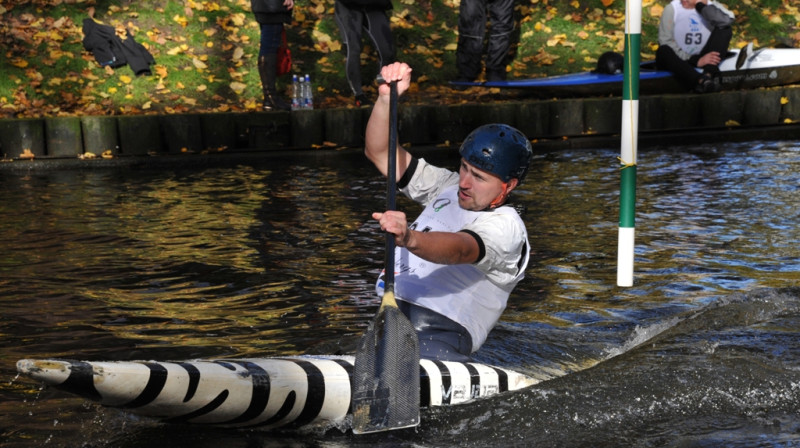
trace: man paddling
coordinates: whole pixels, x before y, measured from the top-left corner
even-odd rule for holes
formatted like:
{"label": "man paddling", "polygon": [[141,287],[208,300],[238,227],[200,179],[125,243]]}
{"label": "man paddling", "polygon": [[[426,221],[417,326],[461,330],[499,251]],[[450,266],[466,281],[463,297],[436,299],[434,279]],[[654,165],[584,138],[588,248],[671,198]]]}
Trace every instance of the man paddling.
{"label": "man paddling", "polygon": [[[464,361],[483,344],[504,310],[511,291],[522,278],[529,259],[529,245],[525,225],[516,210],[506,204],[510,194],[525,178],[532,155],[531,142],[519,131],[502,123],[478,127],[466,138],[459,151],[462,156],[458,173],[434,166],[396,146],[398,187],[402,193],[426,208],[410,226],[403,211],[375,212],[372,216],[380,223],[381,229],[394,235],[397,248],[395,259],[395,293],[399,309],[408,317],[418,334],[421,358]],[[365,154],[385,176],[387,170],[390,100],[389,84],[382,84],[366,129]],[[412,70],[406,63],[395,63],[382,68],[381,76],[388,83],[396,81],[400,96],[409,88]],[[377,283],[378,294],[383,295],[382,274]]]}

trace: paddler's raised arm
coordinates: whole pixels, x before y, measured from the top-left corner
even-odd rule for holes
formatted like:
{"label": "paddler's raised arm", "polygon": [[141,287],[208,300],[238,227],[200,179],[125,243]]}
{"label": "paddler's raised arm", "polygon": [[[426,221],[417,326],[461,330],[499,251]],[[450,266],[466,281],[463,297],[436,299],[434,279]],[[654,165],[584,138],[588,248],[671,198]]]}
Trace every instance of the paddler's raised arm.
{"label": "paddler's raised arm", "polygon": [[[390,88],[387,83],[397,81],[398,96],[402,95],[408,88],[410,84],[412,69],[405,63],[397,62],[386,66],[381,69],[381,76],[386,82],[379,85],[378,91],[379,95],[373,107],[367,126],[365,136],[365,153],[368,159],[373,162],[380,172],[385,176],[387,175],[388,157],[388,146],[390,123]],[[401,179],[411,160],[411,155],[401,147],[398,140],[397,153],[397,179]]]}

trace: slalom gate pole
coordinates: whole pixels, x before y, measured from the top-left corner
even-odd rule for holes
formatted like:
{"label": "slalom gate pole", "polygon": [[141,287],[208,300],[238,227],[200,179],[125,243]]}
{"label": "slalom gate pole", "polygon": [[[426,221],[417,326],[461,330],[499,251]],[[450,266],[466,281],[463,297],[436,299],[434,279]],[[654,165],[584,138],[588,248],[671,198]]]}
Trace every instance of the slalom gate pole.
{"label": "slalom gate pole", "polygon": [[620,202],[617,286],[633,286],[634,259],[635,213],[638,131],[639,105],[639,84],[642,0],[626,0],[624,60],[625,64],[623,86],[621,136],[621,154],[619,158],[621,165]]}

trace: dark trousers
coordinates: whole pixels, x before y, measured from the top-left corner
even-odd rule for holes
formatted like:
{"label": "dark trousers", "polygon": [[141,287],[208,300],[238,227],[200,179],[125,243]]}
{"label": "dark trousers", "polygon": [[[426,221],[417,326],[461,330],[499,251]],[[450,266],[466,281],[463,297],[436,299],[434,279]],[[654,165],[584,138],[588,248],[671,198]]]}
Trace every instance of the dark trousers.
{"label": "dark trousers", "polygon": [[[699,79],[702,75],[696,71],[696,65],[699,59],[707,53],[715,51],[719,53],[722,58],[726,56],[732,36],[732,30],[731,27],[715,28],[709,37],[708,41],[701,51],[699,55],[692,56],[688,61],[682,60],[670,46],[659,46],[656,55],[656,64],[659,69],[672,72],[681,84],[685,86],[687,90],[692,90],[698,83]],[[703,68],[703,72],[715,75],[719,73],[719,66],[707,64]]]}
{"label": "dark trousers", "polygon": [[471,360],[470,356],[472,349],[472,339],[467,329],[458,323],[438,313],[405,301],[397,300],[398,307],[408,318],[418,335],[421,358],[434,360],[467,362]]}
{"label": "dark trousers", "polygon": [[277,54],[279,48],[281,43],[283,27],[283,23],[262,23],[260,26],[260,37],[259,58],[270,54]]}
{"label": "dark trousers", "polygon": [[362,81],[360,59],[362,48],[362,40],[363,32],[367,33],[377,50],[379,62],[379,67],[392,63],[396,61],[395,46],[387,13],[381,9],[368,9],[361,7],[350,7],[337,0],[334,6],[334,17],[339,27],[346,58],[346,64],[345,71],[348,82],[355,96],[362,94]]}
{"label": "dark trousers", "polygon": [[514,0],[461,0],[459,12],[458,27],[459,34],[456,54],[458,74],[460,78],[475,80],[481,72],[481,66],[487,22],[487,14],[491,24],[486,51],[486,72],[504,75],[507,57],[510,47],[514,25],[514,19],[513,12]]}

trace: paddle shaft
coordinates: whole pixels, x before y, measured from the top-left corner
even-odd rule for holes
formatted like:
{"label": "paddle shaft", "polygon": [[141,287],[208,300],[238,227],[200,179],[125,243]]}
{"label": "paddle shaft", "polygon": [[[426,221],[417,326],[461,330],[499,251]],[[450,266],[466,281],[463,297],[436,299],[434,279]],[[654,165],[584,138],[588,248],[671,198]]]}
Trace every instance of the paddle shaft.
{"label": "paddle shaft", "polygon": [[[397,109],[398,95],[396,82],[390,82],[390,123],[388,151],[387,192],[387,210],[396,210],[396,168],[398,132],[397,127]],[[395,236],[387,232],[386,237],[384,288],[385,293],[391,293],[393,299],[394,291],[395,243]]]}
{"label": "paddle shaft", "polygon": [[[352,396],[353,432],[359,434],[412,427],[419,424],[420,389],[419,346],[416,331],[406,316],[399,310],[394,295],[395,235],[387,232],[384,281],[384,294],[378,312],[359,342],[353,369],[353,392]],[[397,101],[398,95],[396,81],[390,85],[390,123],[387,182],[387,210],[395,210],[396,189],[397,127]]]}

